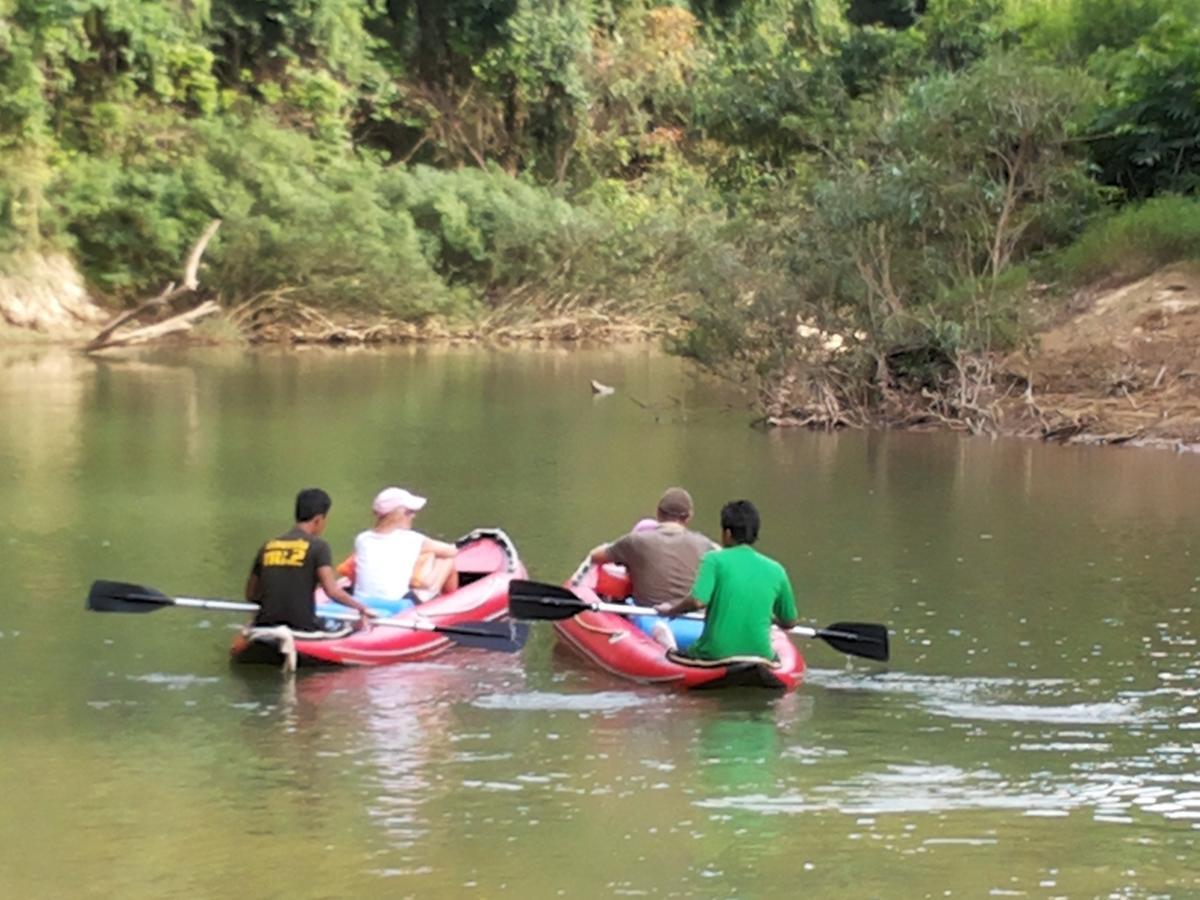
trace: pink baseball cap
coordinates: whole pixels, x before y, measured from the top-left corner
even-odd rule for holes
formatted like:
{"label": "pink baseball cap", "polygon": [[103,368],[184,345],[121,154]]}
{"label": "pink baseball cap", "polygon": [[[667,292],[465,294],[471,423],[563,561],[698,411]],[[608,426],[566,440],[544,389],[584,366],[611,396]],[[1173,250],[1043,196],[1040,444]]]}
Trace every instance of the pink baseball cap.
{"label": "pink baseball cap", "polygon": [[388,487],[379,492],[372,503],[372,510],[376,515],[385,516],[399,509],[405,509],[415,512],[423,508],[427,502],[427,498],[416,495],[403,488],[395,487]]}
{"label": "pink baseball cap", "polygon": [[656,529],[659,524],[658,520],[654,518],[643,518],[634,525],[632,531],[635,532],[642,532]]}

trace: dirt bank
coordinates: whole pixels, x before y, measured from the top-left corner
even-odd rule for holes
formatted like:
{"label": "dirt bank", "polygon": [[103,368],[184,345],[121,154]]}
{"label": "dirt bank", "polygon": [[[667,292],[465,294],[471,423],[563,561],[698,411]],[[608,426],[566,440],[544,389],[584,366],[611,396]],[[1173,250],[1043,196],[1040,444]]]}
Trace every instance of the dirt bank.
{"label": "dirt bank", "polygon": [[0,271],[0,324],[5,326],[0,332],[0,339],[13,344],[38,338],[61,340],[77,340],[97,329],[109,314],[94,304],[89,297],[81,277],[68,258],[61,255],[30,254],[7,260],[5,268]]}
{"label": "dirt bank", "polygon": [[1048,439],[1186,447],[1200,443],[1200,264],[1171,266],[1134,283],[1079,292],[1060,319],[1041,334],[1034,350],[1004,358],[1000,367],[1006,373],[1025,380],[1026,391],[1004,402],[1006,430],[1029,434],[1032,429]]}

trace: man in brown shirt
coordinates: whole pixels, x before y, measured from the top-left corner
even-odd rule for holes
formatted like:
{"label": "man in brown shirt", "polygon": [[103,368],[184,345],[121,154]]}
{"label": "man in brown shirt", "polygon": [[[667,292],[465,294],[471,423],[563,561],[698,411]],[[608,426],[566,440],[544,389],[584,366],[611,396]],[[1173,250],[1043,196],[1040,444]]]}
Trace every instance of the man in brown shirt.
{"label": "man in brown shirt", "polygon": [[687,491],[677,486],[666,490],[659,501],[656,512],[657,528],[643,531],[636,530],[611,543],[597,546],[589,556],[594,564],[615,563],[624,565],[629,572],[633,596],[640,604],[653,605],[666,602],[677,603],[688,597],[702,556],[711,550],[720,549],[710,539],[687,528],[693,512],[692,499]]}

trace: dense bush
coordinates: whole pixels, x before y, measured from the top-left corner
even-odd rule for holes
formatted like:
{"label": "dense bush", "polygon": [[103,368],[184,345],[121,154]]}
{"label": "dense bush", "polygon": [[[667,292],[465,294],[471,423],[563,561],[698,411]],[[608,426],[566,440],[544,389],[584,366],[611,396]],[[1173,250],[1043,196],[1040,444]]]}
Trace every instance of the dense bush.
{"label": "dense bush", "polygon": [[1134,197],[1145,197],[1164,191],[1196,193],[1200,188],[1200,19],[1171,15],[1165,15],[1133,46],[1102,58],[1096,65],[1111,84],[1105,103],[1094,123],[1093,153],[1104,180]]}
{"label": "dense bush", "polygon": [[134,296],[157,289],[176,276],[186,252],[212,216],[223,218],[223,228],[208,252],[207,284],[231,301],[287,286],[309,301],[333,305],[359,303],[411,314],[427,313],[443,306],[448,296],[421,252],[414,224],[405,207],[383,190],[384,173],[377,164],[354,156],[320,153],[318,144],[260,117],[187,122],[170,117],[144,116],[131,121],[123,140],[111,139],[105,153],[77,158],[61,171],[53,190],[53,219],[70,240],[90,280],[109,294]]}
{"label": "dense bush", "polygon": [[1076,285],[1113,277],[1123,279],[1140,277],[1163,265],[1182,260],[1200,260],[1200,199],[1175,196],[1162,196],[1112,212],[1089,226],[1082,235],[1058,260],[1062,275]]}

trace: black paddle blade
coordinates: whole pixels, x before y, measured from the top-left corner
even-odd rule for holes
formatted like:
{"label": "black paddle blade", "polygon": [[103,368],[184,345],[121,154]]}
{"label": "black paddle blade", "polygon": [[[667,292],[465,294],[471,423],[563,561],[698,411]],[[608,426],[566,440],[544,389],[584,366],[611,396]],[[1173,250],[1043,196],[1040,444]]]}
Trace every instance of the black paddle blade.
{"label": "black paddle blade", "polygon": [[871,623],[837,622],[828,627],[816,630],[817,635],[831,646],[844,653],[874,660],[887,661],[890,656],[888,632],[885,626]]}
{"label": "black paddle blade", "polygon": [[159,591],[139,585],[112,581],[98,580],[93,582],[86,603],[86,609],[102,612],[141,613],[151,612],[173,604],[172,599]]}
{"label": "black paddle blade", "polygon": [[588,605],[569,590],[557,585],[516,579],[509,583],[509,613],[512,618],[519,619],[552,621],[570,618],[589,609]]}
{"label": "black paddle blade", "polygon": [[463,646],[510,653],[519,651],[527,641],[529,630],[528,626],[522,623],[509,621],[497,622],[479,622],[464,622],[453,625],[438,625],[435,630],[447,636],[454,642]]}

